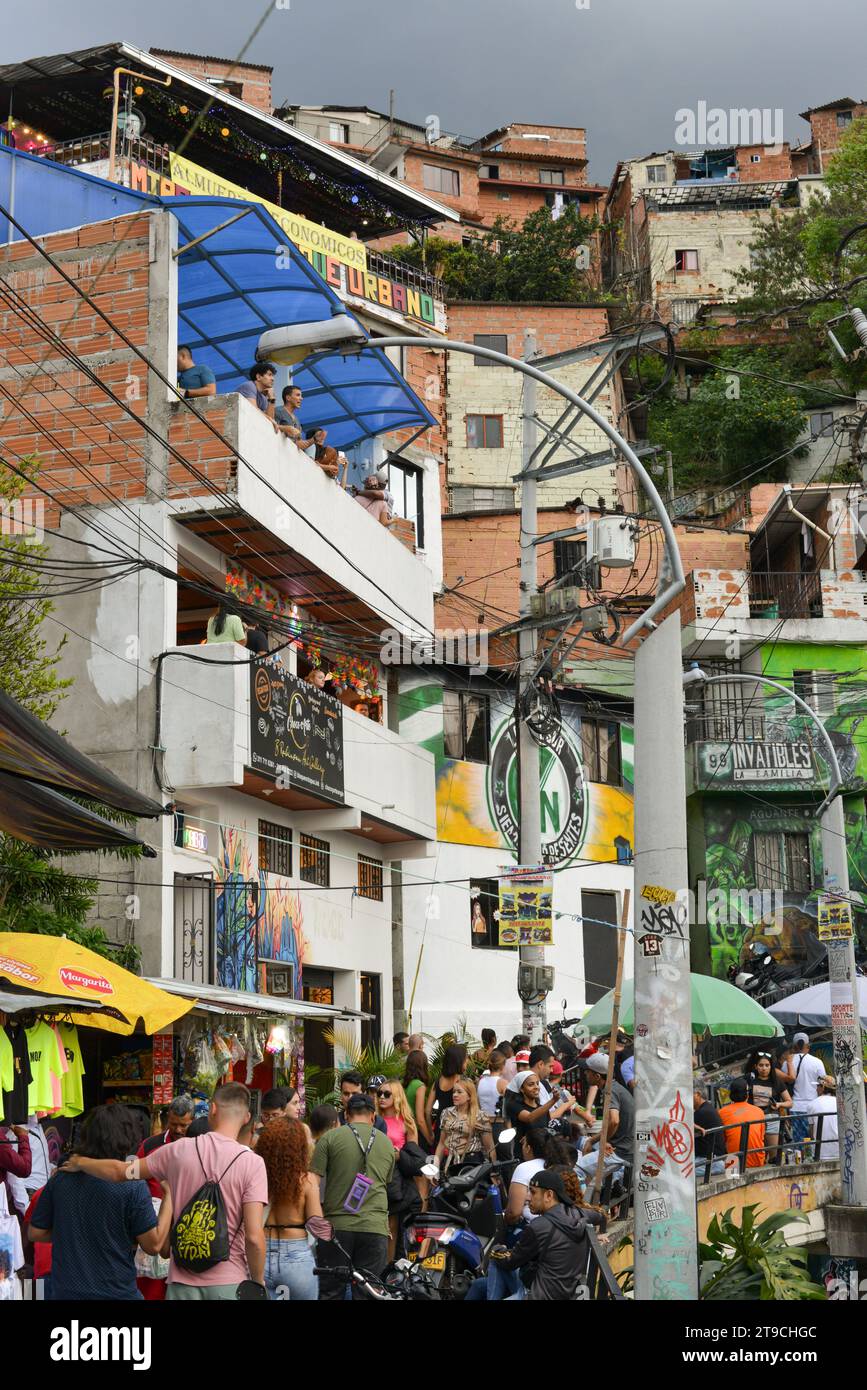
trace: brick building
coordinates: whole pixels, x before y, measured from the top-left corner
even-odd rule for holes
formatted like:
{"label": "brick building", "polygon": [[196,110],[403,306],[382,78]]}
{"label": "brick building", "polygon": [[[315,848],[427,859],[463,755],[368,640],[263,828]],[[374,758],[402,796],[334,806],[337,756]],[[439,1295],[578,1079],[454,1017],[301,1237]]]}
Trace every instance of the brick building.
{"label": "brick building", "polygon": [[205,81],[220,91],[237,98],[268,116],[272,115],[272,67],[268,65],[237,62],[216,57],[151,47],[149,51],[155,59],[164,59],[174,66],[182,68],[192,75]]}

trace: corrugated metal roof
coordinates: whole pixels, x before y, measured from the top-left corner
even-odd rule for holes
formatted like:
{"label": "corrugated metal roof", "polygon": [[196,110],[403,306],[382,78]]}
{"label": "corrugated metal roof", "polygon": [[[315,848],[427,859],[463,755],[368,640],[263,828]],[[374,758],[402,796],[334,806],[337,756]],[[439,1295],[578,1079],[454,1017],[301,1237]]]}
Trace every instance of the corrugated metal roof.
{"label": "corrugated metal roof", "polygon": [[169,993],[195,1001],[198,1006],[212,1012],[307,1018],[327,1021],[339,1018],[358,1020],[370,1020],[373,1016],[365,1012],[334,1006],[317,1004],[307,1001],[227,989],[221,987],[147,976],[148,982]]}

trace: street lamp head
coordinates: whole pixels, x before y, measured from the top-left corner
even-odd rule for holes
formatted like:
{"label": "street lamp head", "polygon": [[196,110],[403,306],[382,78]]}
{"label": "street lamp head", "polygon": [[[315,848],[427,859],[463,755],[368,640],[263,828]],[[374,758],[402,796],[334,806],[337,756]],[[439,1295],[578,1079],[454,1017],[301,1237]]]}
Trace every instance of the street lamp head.
{"label": "street lamp head", "polygon": [[697,663],[693,663],[690,668],[683,672],[682,678],[684,687],[688,687],[697,684],[703,684],[707,682],[708,678],[707,674],[699,667]]}
{"label": "street lamp head", "polygon": [[267,360],[283,364],[294,365],[302,361],[316,351],[331,351],[336,349],[355,350],[367,342],[367,336],[359,324],[347,314],[335,314],[331,318],[319,321],[297,323],[266,331],[259,339],[256,356],[258,361]]}

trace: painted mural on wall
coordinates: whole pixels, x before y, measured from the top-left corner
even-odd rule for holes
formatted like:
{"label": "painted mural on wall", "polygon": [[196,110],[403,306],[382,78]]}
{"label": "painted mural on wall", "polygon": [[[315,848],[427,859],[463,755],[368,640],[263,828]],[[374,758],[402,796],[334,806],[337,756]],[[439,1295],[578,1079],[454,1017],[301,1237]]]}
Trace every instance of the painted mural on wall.
{"label": "painted mural on wall", "polygon": [[221,854],[217,872],[218,886],[216,897],[216,946],[218,981],[227,988],[257,992],[263,987],[258,962],[262,960],[284,962],[292,967],[295,997],[302,997],[302,970],[306,944],[303,932],[303,913],[299,894],[285,879],[255,866],[247,837],[231,827],[221,830]]}
{"label": "painted mural on wall", "polygon": [[[421,679],[403,685],[401,734],[428,749],[436,759],[438,839],[452,843],[517,851],[518,775],[513,704],[500,690],[490,697],[490,745],[488,762],[461,760],[444,755],[442,685]],[[562,726],[540,747],[541,815],[544,862],[563,866],[579,859],[626,864],[633,862],[633,732],[630,726],[620,726],[620,785],[593,780],[594,772],[588,765],[586,744],[592,741],[591,727],[598,721],[588,719],[583,744],[581,716],[564,703]]]}

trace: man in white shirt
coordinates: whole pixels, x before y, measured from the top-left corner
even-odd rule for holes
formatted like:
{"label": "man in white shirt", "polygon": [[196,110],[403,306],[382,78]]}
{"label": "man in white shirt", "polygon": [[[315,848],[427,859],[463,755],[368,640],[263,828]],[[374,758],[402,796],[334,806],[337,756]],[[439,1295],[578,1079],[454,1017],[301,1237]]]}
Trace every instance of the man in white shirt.
{"label": "man in white shirt", "polygon": [[35,1115],[30,1115],[26,1126],[31,1152],[31,1170],[29,1175],[23,1179],[10,1174],[8,1180],[8,1185],[15,1205],[21,1214],[25,1213],[34,1193],[44,1187],[55,1170],[50,1160],[48,1146],[44,1131]]}
{"label": "man in white shirt", "polygon": [[826,1075],[824,1066],[819,1059],[810,1055],[810,1038],[805,1032],[797,1032],[793,1040],[794,1051],[792,1061],[795,1077],[791,1090],[792,1098],[792,1136],[794,1142],[799,1142],[808,1137],[811,1129],[811,1107],[824,1088]]}
{"label": "man in white shirt", "polygon": [[[821,1138],[815,1148],[812,1156],[818,1159],[839,1161],[838,1126],[838,1115],[836,1094],[826,1083],[818,1097],[809,1103],[811,1117],[822,1116]],[[814,1138],[818,1138],[818,1120],[813,1117],[812,1126]]]}

